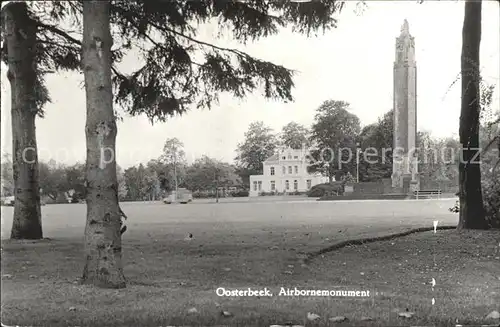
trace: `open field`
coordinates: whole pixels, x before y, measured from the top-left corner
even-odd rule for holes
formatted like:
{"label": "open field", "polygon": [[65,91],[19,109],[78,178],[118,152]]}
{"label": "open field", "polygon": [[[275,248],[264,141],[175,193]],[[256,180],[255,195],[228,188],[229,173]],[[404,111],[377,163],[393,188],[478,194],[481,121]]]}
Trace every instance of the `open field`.
{"label": "open field", "polygon": [[[123,238],[125,273],[128,279],[128,288],[121,290],[100,290],[75,283],[83,268],[82,244],[85,219],[85,204],[49,205],[43,207],[44,236],[51,239],[37,242],[20,242],[5,240],[9,235],[13,208],[2,208],[2,322],[9,325],[66,326],[155,326],[176,325],[207,326],[265,326],[289,322],[314,326],[331,326],[327,316],[343,315],[351,320],[340,325],[413,325],[432,322],[481,321],[488,312],[499,309],[496,303],[500,303],[500,267],[498,258],[499,232],[486,232],[459,237],[455,231],[430,232],[367,245],[350,247],[318,257],[306,266],[299,261],[307,253],[346,239],[387,234],[416,227],[432,226],[432,220],[439,220],[440,224],[457,224],[457,216],[446,210],[454,204],[454,199],[438,200],[317,202],[304,200],[237,203],[196,203],[185,205],[165,205],[158,203],[125,203],[121,206],[129,217],[128,229]],[[305,289],[370,290],[368,298],[303,297],[277,296],[281,287]],[[267,287],[275,295],[271,297],[219,297],[214,292],[219,287],[245,289],[249,287],[256,289]],[[410,321],[401,320],[394,311],[407,309],[416,313]],[[322,317],[315,323],[304,321],[308,311],[316,313]],[[229,311],[235,315],[229,318],[220,316],[221,309]],[[431,277],[438,281],[433,292],[429,284]],[[192,241],[183,240],[187,233],[195,235]],[[362,322],[362,316],[370,316],[374,321]],[[432,296],[437,300],[434,306],[430,303]],[[189,308],[196,308],[197,312],[188,313]]]}
{"label": "open field", "polygon": [[[193,203],[185,205],[181,204],[167,205],[157,202],[124,202],[120,205],[129,218],[127,224],[129,229],[124,236],[124,240],[146,232],[162,232],[165,236],[182,235],[181,239],[194,228],[208,232],[222,231],[226,233],[230,231],[258,231],[266,228],[277,233],[286,229],[293,234],[294,231],[307,233],[306,229],[316,230],[316,233],[310,233],[308,240],[323,245],[323,233],[328,233],[329,229],[337,231],[343,228],[347,237],[392,229],[432,226],[432,221],[437,219],[447,224],[457,223],[457,216],[446,210],[454,204],[454,199],[430,200],[401,200],[393,201],[367,200],[324,202],[302,197],[298,197],[288,200],[271,201],[271,197],[262,197],[240,202],[236,198],[218,204],[212,200],[197,200]],[[48,238],[82,238],[85,224],[86,204],[60,204],[42,206],[44,236]],[[12,218],[13,207],[2,207],[2,239],[9,237]],[[211,228],[205,230],[206,225]]]}

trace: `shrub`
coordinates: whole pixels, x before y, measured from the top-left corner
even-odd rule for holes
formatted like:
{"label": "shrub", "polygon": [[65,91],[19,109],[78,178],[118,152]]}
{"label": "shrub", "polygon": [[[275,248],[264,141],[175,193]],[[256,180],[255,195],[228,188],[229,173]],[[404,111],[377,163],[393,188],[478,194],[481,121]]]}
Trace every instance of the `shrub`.
{"label": "shrub", "polygon": [[193,194],[193,198],[215,198],[216,196],[217,195],[213,192],[203,191],[194,191]]}
{"label": "shrub", "polygon": [[[493,178],[495,176],[488,176],[492,178],[488,178],[483,179],[482,183],[483,203],[484,203],[485,215],[489,223],[492,228],[500,228],[500,180]],[[460,203],[458,199],[455,204],[452,208],[448,210],[455,213],[459,213],[460,209]]]}
{"label": "shrub", "polygon": [[500,228],[500,181],[498,177],[494,178],[495,177],[492,173],[491,179],[484,179],[482,183],[483,199],[485,211],[486,218],[487,218],[492,228]]}
{"label": "shrub", "polygon": [[314,186],[306,193],[308,197],[320,197],[334,195],[343,195],[344,188],[340,182],[335,182],[333,183],[329,183],[319,184]]}
{"label": "shrub", "polygon": [[232,192],[231,195],[233,197],[245,197],[249,196],[249,191],[245,190],[237,190],[239,191]]}
{"label": "shrub", "polygon": [[327,191],[329,188],[329,184],[319,184],[314,186],[307,192],[307,196],[310,197],[320,197],[325,196]]}
{"label": "shrub", "polygon": [[282,192],[274,191],[270,191],[272,192],[262,192],[258,194],[261,196],[281,196],[286,194],[287,195],[301,195],[305,193],[301,192],[298,192],[298,191],[286,193]]}
{"label": "shrub", "polygon": [[453,207],[449,208],[449,211],[455,213],[459,213],[460,206],[460,202],[461,201],[457,200]]}

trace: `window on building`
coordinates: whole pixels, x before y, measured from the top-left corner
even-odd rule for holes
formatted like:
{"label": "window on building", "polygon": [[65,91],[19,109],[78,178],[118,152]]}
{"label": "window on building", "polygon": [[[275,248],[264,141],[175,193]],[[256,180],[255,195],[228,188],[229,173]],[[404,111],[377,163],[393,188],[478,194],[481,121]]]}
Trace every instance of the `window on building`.
{"label": "window on building", "polygon": [[285,160],[286,160],[286,156],[283,156],[282,159]]}
{"label": "window on building", "polygon": [[254,187],[254,191],[257,191],[257,181],[254,181],[253,183]]}
{"label": "window on building", "polygon": [[288,154],[288,159],[291,159],[292,158],[291,154]]}
{"label": "window on building", "polygon": [[307,189],[310,189],[311,187],[311,180],[307,180]]}
{"label": "window on building", "polygon": [[292,166],[289,166],[288,169],[288,173],[291,174],[292,174]]}
{"label": "window on building", "polygon": [[275,175],[275,168],[274,167],[270,167],[270,175]]}
{"label": "window on building", "polygon": [[262,181],[258,181],[258,191],[261,191],[262,189]]}
{"label": "window on building", "polygon": [[293,167],[295,168],[295,174],[298,174],[298,166]]}
{"label": "window on building", "polygon": [[275,191],[276,188],[275,181],[271,181],[270,184],[271,182],[271,191]]}
{"label": "window on building", "polygon": [[294,156],[294,159],[298,159],[298,156]]}
{"label": "window on building", "polygon": [[289,182],[290,181],[286,180],[285,185],[286,190],[289,190]]}
{"label": "window on building", "polygon": [[286,173],[286,168],[284,165],[282,168],[283,175],[287,174]]}
{"label": "window on building", "polygon": [[294,190],[297,191],[298,189],[298,181],[296,180],[294,180]]}

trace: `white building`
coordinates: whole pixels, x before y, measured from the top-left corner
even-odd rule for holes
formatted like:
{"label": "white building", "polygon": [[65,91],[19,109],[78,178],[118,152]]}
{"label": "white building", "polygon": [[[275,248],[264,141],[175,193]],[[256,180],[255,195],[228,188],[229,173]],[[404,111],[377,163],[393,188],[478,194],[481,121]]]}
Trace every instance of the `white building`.
{"label": "white building", "polygon": [[315,185],[328,182],[328,177],[321,176],[321,174],[310,174],[307,172],[308,162],[306,159],[307,152],[303,150],[296,150],[288,148],[280,151],[263,162],[263,175],[250,175],[250,189],[249,196],[257,196],[262,192],[275,192],[282,193],[305,192]]}

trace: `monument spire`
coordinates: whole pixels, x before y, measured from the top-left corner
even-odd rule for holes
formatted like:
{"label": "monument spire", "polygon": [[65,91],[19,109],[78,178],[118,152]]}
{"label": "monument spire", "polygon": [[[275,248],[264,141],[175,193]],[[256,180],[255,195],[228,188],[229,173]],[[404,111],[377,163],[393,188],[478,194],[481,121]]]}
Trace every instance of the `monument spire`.
{"label": "monument spire", "polygon": [[408,36],[410,35],[409,30],[409,24],[407,20],[405,18],[402,26],[401,29],[401,35],[408,35]]}
{"label": "monument spire", "polygon": [[415,45],[414,38],[409,33],[409,25],[407,20],[405,19],[401,28],[401,32],[400,36],[396,38],[396,56],[394,64],[394,123],[393,164],[392,184],[394,188],[405,193],[419,189],[420,185],[417,166],[416,147],[417,121],[417,73],[415,57]]}

